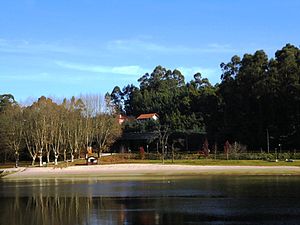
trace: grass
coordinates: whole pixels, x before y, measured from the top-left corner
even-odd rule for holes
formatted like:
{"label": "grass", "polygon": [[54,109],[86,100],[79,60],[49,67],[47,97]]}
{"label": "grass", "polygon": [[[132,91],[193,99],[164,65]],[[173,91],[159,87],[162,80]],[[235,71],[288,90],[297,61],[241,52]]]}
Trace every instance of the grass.
{"label": "grass", "polygon": [[[289,162],[282,161],[276,162],[272,162],[260,160],[221,160],[203,159],[199,159],[197,160],[175,160],[173,164],[171,160],[165,160],[165,164],[186,165],[201,165],[206,166],[204,165],[219,166],[300,166],[300,159],[299,161]],[[124,163],[162,163],[162,161],[160,160],[128,160]]]}
{"label": "grass", "polygon": [[[168,159],[163,162],[168,165],[170,164],[179,165],[201,165],[206,166],[204,165],[219,166],[300,166],[300,160],[296,160],[292,162],[279,161],[279,162],[272,161],[256,160],[225,160],[203,159],[176,160],[172,164],[172,161]],[[107,157],[103,157],[99,163],[103,165],[111,164],[134,163],[140,163],[161,164],[163,160],[152,160],[144,159],[146,160],[125,158],[116,156],[111,156]],[[68,162],[59,162],[59,165],[57,167],[63,168],[64,167],[79,165],[85,165],[85,159],[78,159],[74,163]],[[13,163],[9,163],[5,164],[0,164],[0,169],[11,168],[16,165]],[[26,167],[31,166],[31,162],[20,162],[20,167]],[[53,164],[49,165],[53,167]],[[35,164],[38,165],[38,163]]]}
{"label": "grass", "polygon": [[[272,162],[260,160],[218,160],[206,159],[203,159],[199,160],[180,160],[176,161],[176,164],[196,165],[212,165],[227,166],[225,165],[232,166],[300,166],[300,161],[288,162],[282,161],[276,162]],[[169,161],[168,159],[167,163],[171,163],[170,159]]]}
{"label": "grass", "polygon": [[[236,168],[228,167],[227,169],[223,167],[213,169],[206,167],[196,170],[193,169],[181,171],[169,169],[165,171],[144,171],[144,170],[132,172],[116,172],[112,171],[107,173],[101,174],[101,179],[135,179],[139,178],[152,177],[156,179],[166,176],[180,177],[210,175],[300,175],[299,171],[300,161],[287,162],[283,161],[276,162],[272,162],[260,160],[225,160],[203,159],[181,159],[175,160],[173,164],[171,159],[165,160],[165,165],[183,165],[216,166],[262,166],[255,168]],[[101,160],[101,165],[132,163],[149,164],[162,164],[162,161],[157,159],[151,160],[145,159],[145,160],[123,157],[120,155],[113,155],[115,156],[103,157]],[[56,174],[43,174],[43,178],[78,178],[99,177],[99,173],[89,173],[88,171],[82,170],[80,174],[70,174],[66,173]],[[59,162],[58,168],[62,168],[70,166],[85,165],[85,160],[83,159],[77,160],[73,163],[68,162]],[[14,167],[13,163],[0,166],[0,178],[6,175],[1,168]],[[21,166],[31,166],[31,162],[22,162]],[[24,175],[16,179],[25,179]],[[272,168],[267,166],[278,166],[278,168]],[[52,163],[49,167],[54,167]],[[26,178],[35,178],[30,176]],[[260,168],[265,166],[267,168]],[[38,166],[37,162],[36,166]]]}
{"label": "grass", "polygon": [[[201,158],[203,159],[178,159],[173,162],[169,159],[164,161],[165,164],[190,165],[198,165],[227,166],[280,166],[300,166],[300,160],[295,160],[292,162],[281,161],[275,162],[276,161],[256,160],[237,160],[207,159]],[[163,160],[155,159],[147,159],[141,160],[143,159],[138,159],[135,157],[131,157],[127,155],[116,155],[112,156],[104,157],[101,160],[101,164],[127,163],[140,163],[161,164]]]}

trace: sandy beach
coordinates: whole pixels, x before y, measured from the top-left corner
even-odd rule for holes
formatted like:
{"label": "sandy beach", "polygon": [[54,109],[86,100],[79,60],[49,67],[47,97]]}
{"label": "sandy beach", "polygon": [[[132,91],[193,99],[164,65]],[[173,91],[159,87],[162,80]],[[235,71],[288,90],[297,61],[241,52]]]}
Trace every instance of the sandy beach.
{"label": "sandy beach", "polygon": [[204,166],[182,165],[145,164],[113,164],[109,165],[74,166],[64,168],[42,167],[43,168],[36,167],[32,167],[13,169],[5,169],[4,173],[9,174],[1,178],[4,179],[33,179],[66,178],[87,178],[91,177],[107,179],[136,178],[158,177],[169,176],[177,176],[210,175],[300,175],[300,167],[290,166]]}

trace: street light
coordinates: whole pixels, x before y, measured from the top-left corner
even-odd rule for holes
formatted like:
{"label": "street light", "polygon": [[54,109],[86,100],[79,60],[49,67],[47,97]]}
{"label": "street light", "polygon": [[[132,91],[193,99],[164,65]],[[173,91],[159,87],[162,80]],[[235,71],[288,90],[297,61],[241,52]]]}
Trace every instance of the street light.
{"label": "street light", "polygon": [[279,142],[278,147],[279,145],[280,154],[281,152],[281,146],[282,146]]}
{"label": "street light", "polygon": [[17,151],[15,151],[15,159],[16,157],[15,167],[18,168],[19,166],[19,152]]}

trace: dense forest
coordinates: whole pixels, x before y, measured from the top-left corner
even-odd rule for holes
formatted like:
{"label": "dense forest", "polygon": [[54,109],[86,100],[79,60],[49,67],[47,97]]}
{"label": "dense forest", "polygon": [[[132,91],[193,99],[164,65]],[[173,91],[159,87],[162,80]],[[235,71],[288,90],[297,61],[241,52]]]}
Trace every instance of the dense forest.
{"label": "dense forest", "polygon": [[168,132],[183,132],[205,133],[208,141],[205,141],[206,148],[218,145],[223,153],[224,143],[239,143],[251,151],[267,150],[277,148],[288,150],[300,149],[300,49],[292,45],[288,44],[276,52],[274,58],[269,59],[263,50],[257,51],[253,54],[245,54],[242,58],[234,55],[228,63],[221,63],[221,82],[213,85],[199,73],[195,74],[193,80],[186,82],[183,74],[178,70],[169,70],[161,66],[157,66],[152,73],[146,73],[138,81],[139,87],[130,84],[121,89],[117,86],[103,98],[96,95],[89,95],[57,101],[42,96],[35,102],[28,106],[20,106],[11,94],[0,94],[0,152],[2,161],[9,157],[18,160],[20,155],[31,158],[33,165],[37,158],[42,164],[42,156],[48,162],[53,159],[56,165],[58,158],[71,160],[84,154],[87,147],[92,145],[99,155],[103,151],[109,150],[110,146],[119,138],[123,131],[127,133],[128,123],[121,127],[116,119],[116,115],[121,114],[134,117],[144,113],[157,113],[159,117],[159,124],[150,125],[160,133],[161,137]]}
{"label": "dense forest", "polygon": [[253,54],[245,54],[242,58],[234,55],[229,62],[220,65],[222,71],[220,83],[213,85],[199,73],[195,73],[193,81],[186,82],[183,74],[178,70],[170,70],[158,65],[151,74],[147,73],[140,78],[138,87],[130,84],[121,89],[117,85],[107,97],[111,97],[111,103],[118,113],[130,116],[137,116],[142,113],[158,113],[160,117],[160,123],[174,131],[187,132],[185,131],[206,132],[209,143],[216,143],[222,147],[226,141],[230,143],[237,142],[247,146],[248,150],[265,150],[277,148],[288,150],[300,149],[300,49],[288,43],[280,50],[276,51],[274,58],[269,58],[263,50],[257,51]]}

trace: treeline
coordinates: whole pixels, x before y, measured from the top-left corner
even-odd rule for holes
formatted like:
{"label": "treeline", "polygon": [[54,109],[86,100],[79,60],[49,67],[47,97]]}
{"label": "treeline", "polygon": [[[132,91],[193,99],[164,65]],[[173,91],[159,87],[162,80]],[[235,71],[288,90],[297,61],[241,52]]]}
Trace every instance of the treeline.
{"label": "treeline", "polygon": [[226,141],[232,142],[238,142],[253,150],[281,148],[286,149],[300,149],[300,49],[289,44],[276,52],[274,58],[269,59],[263,50],[257,51],[253,54],[246,54],[241,58],[237,56],[233,56],[230,62],[221,64],[222,73],[220,83],[213,85],[199,73],[195,74],[192,81],[186,82],[183,74],[178,70],[169,70],[158,65],[152,73],[143,75],[138,81],[140,86],[128,85],[122,89],[116,86],[111,93],[106,95],[111,98],[111,103],[119,113],[136,116],[142,113],[158,113],[160,117],[160,123],[175,131],[205,131],[211,146],[217,144],[222,147]]}
{"label": "treeline", "polygon": [[86,95],[79,98],[64,99],[59,103],[55,102],[51,99],[43,96],[29,106],[23,107],[17,104],[12,95],[0,95],[0,148],[3,159],[7,157],[16,159],[16,164],[18,164],[20,154],[29,154],[32,160],[32,166],[38,158],[41,166],[43,161],[49,163],[52,159],[57,166],[58,159],[69,160],[73,161],[75,157],[79,157],[86,153],[87,147],[92,146],[97,150],[98,156],[101,156],[102,151],[106,151],[114,141],[118,138],[121,133],[121,129],[116,119],[115,115],[112,115],[102,98],[97,95]]}

